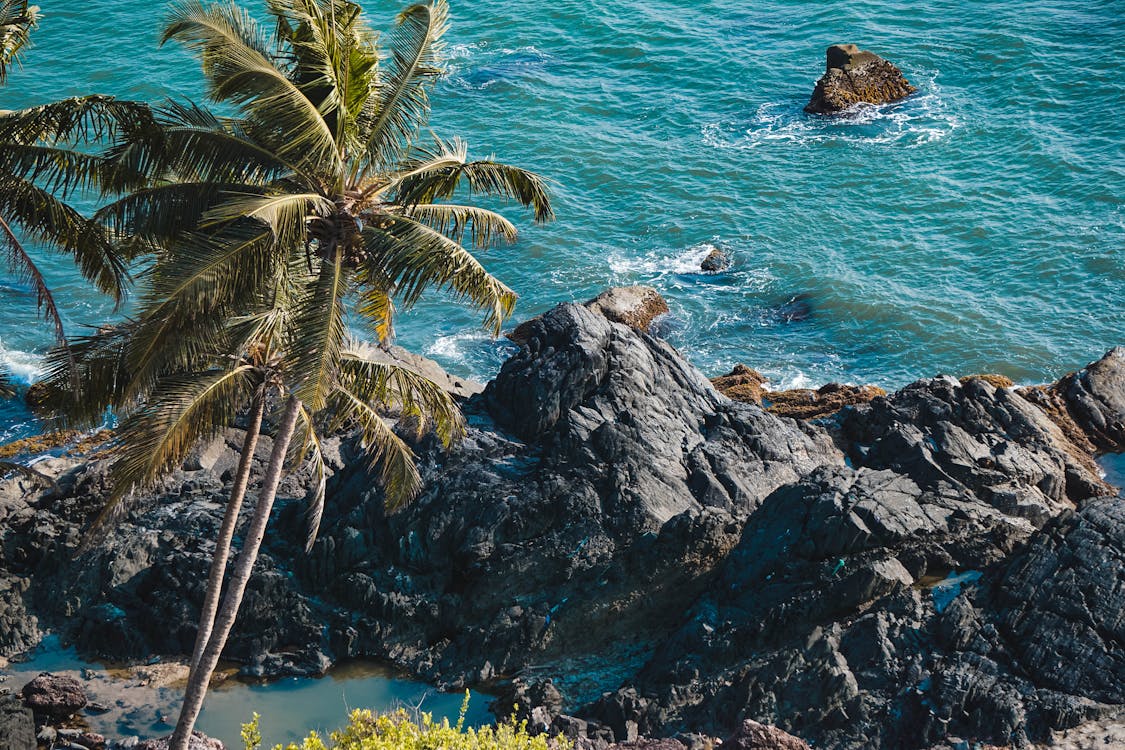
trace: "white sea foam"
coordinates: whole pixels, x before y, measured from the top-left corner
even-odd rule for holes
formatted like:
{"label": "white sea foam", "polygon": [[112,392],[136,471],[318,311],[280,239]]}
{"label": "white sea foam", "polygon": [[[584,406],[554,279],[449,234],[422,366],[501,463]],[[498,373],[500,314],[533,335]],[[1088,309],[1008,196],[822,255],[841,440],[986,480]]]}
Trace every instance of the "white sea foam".
{"label": "white sea foam", "polygon": [[40,356],[32,353],[6,347],[0,339],[0,368],[10,374],[15,381],[26,385],[35,381],[42,373],[42,360]]}
{"label": "white sea foam", "polygon": [[464,359],[466,354],[469,349],[480,345],[480,343],[489,340],[486,334],[474,331],[439,336],[426,348],[426,356],[442,361],[460,361]]}
{"label": "white sea foam", "polygon": [[702,127],[703,142],[708,146],[725,149],[751,149],[774,143],[821,143],[837,141],[882,145],[899,144],[915,147],[946,139],[963,124],[937,82],[937,71],[917,73],[912,79],[917,83],[919,92],[904,101],[885,105],[858,104],[841,115],[829,118],[804,114],[793,101],[763,103],[748,121],[737,123],[709,123]]}

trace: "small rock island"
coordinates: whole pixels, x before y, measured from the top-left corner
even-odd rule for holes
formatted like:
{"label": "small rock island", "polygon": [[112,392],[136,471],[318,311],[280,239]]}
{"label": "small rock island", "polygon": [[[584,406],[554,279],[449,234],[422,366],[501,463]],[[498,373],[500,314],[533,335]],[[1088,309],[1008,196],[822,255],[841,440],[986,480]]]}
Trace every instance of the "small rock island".
{"label": "small rock island", "polygon": [[871,52],[859,49],[856,44],[837,44],[827,48],[826,72],[818,81],[810,100],[804,109],[807,113],[827,115],[837,114],[858,103],[883,104],[900,100],[915,92],[916,88],[909,83],[897,66]]}

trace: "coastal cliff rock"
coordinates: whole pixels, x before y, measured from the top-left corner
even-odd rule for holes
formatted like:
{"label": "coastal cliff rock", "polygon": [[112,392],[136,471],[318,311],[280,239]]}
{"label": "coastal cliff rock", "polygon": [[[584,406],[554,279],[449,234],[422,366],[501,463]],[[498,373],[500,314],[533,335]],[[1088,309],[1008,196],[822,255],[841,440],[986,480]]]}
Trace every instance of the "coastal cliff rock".
{"label": "coastal cliff rock", "polygon": [[805,111],[814,114],[836,114],[858,103],[883,104],[901,100],[916,91],[895,65],[873,53],[861,50],[855,44],[837,44],[827,48],[826,72],[818,81]]}
{"label": "coastal cliff rock", "polygon": [[[612,287],[584,303],[584,307],[604,317],[611,322],[621,323],[641,332],[648,332],[655,318],[670,312],[667,303],[657,290],[648,286],[639,285],[627,287]],[[521,345],[526,344],[530,338],[533,325],[544,316],[538,316],[520,324],[506,336],[513,342]]]}
{"label": "coastal cliff rock", "polygon": [[[926,748],[954,737],[1017,747],[1125,708],[1120,612],[1125,608],[1125,506],[1098,475],[1091,451],[1120,445],[1125,408],[1125,350],[1115,350],[1097,363],[1044,389],[997,388],[985,379],[933,378],[813,421],[789,419],[725,397],[666,343],[577,305],[561,305],[527,325],[527,341],[482,393],[465,402],[469,434],[448,454],[430,437],[416,446],[426,487],[413,505],[391,516],[347,435],[325,447],[333,471],[321,536],[308,557],[302,553],[306,476],[289,477],[227,654],[253,675],[317,673],[348,657],[377,657],[448,687],[489,684],[519,676],[512,698],[539,729],[562,732],[593,749],[653,737],[730,737],[752,718],[825,748]],[[128,659],[190,652],[213,534],[221,519],[231,453],[240,435],[233,429],[135,507],[98,548],[72,561],[81,529],[106,493],[104,463],[53,459],[39,465],[58,479],[58,489],[43,493],[8,482],[0,486],[2,570],[13,584],[14,621],[37,616],[87,652]],[[0,643],[35,637],[36,628],[0,620]],[[255,464],[260,468],[270,445],[264,438]]]}

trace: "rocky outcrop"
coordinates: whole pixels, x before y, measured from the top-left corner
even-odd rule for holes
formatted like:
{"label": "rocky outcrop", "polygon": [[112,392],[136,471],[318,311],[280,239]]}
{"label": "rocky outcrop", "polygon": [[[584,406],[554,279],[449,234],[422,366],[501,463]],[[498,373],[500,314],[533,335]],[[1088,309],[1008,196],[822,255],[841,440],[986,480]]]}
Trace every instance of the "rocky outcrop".
{"label": "rocky outcrop", "polygon": [[0,750],[37,750],[37,744],[35,726],[32,712],[15,695],[0,695]]}
{"label": "rocky outcrop", "polygon": [[73,715],[83,709],[88,704],[88,698],[82,684],[76,678],[46,673],[42,673],[24,686],[21,692],[25,705],[36,715],[52,719],[62,719]]}
{"label": "rocky outcrop", "polygon": [[[813,421],[788,419],[724,397],[668,344],[578,305],[562,305],[527,325],[527,341],[482,393],[465,402],[468,435],[448,454],[430,437],[416,443],[425,488],[414,504],[392,516],[347,435],[325,446],[333,473],[321,535],[309,556],[303,554],[305,475],[288,478],[227,654],[252,674],[319,673],[339,659],[374,656],[447,686],[511,684],[497,711],[519,704],[534,727],[565,733],[587,748],[673,736],[685,747],[704,748],[706,737],[730,737],[752,718],[825,748],[923,749],[952,737],[1017,746],[1109,715],[1124,706],[1120,625],[1124,506],[1098,476],[1089,450],[1113,446],[1121,420],[1125,358],[1118,352],[1046,389],[997,388],[985,379],[932,378]],[[0,486],[3,575],[21,582],[10,596],[88,652],[129,659],[190,652],[212,537],[221,517],[237,430],[200,449],[169,481],[138,504],[97,548],[72,561],[81,528],[106,492],[104,464],[55,459],[39,465],[58,478],[55,491]],[[263,438],[258,469],[270,448]]]}
{"label": "rocky outcrop", "polygon": [[729,269],[732,264],[730,254],[721,248],[715,247],[708,254],[701,262],[700,267],[702,271],[709,273],[717,273]]}
{"label": "rocky outcrop", "polygon": [[[585,302],[583,306],[612,322],[624,324],[640,332],[648,332],[656,318],[669,312],[667,303],[657,290],[650,286],[615,287],[608,289],[592,299]],[[522,323],[506,336],[517,344],[523,345],[529,341],[534,324],[544,316],[538,316]]]}
{"label": "rocky outcrop", "polygon": [[837,114],[859,103],[883,104],[901,100],[916,91],[895,65],[869,51],[860,50],[855,44],[839,44],[828,47],[826,72],[818,81],[805,111],[814,114]]}
{"label": "rocky outcrop", "polygon": [[781,416],[804,420],[824,418],[835,414],[845,407],[869,402],[878,397],[885,396],[887,391],[872,385],[858,386],[830,383],[816,389],[794,389],[783,391],[771,391],[766,388],[767,378],[751,368],[739,363],[726,375],[711,379],[712,385],[721,393],[731,399],[764,407],[769,412]]}

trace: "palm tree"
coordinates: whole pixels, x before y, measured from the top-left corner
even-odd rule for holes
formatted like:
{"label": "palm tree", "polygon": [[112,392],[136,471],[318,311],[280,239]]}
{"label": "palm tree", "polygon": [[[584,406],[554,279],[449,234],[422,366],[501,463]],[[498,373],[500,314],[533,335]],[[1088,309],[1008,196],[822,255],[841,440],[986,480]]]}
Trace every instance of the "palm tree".
{"label": "palm tree", "polygon": [[[184,750],[237,612],[261,544],[281,477],[287,468],[311,465],[316,480],[310,498],[308,544],[314,539],[325,494],[319,443],[324,431],[355,427],[382,473],[391,507],[413,498],[421,482],[410,450],[381,417],[391,407],[427,418],[447,445],[461,432],[460,414],[448,396],[422,377],[375,361],[348,337],[349,310],[385,344],[392,334],[395,306],[410,307],[429,286],[443,289],[483,310],[487,327],[496,333],[516,302],[514,292],[491,276],[462,243],[483,247],[516,239],[516,228],[500,214],[449,199],[476,193],[513,199],[531,208],[540,222],[552,217],[548,191],[538,175],[490,159],[470,160],[463,141],[420,138],[429,116],[429,92],[441,72],[441,39],[448,23],[445,0],[412,5],[400,13],[382,56],[357,4],[343,0],[266,0],[276,28],[270,35],[236,4],[187,1],[174,5],[163,39],[179,41],[200,55],[210,98],[233,115],[219,116],[198,105],[168,104],[157,113],[162,137],[143,136],[120,144],[109,154],[120,174],[146,173],[147,184],[97,212],[108,231],[159,248],[144,279],[136,317],[73,345],[86,398],[70,418],[88,419],[110,404],[123,416],[113,498],[98,522],[109,520],[133,490],[154,483],[179,463],[193,444],[247,413],[248,429],[208,582],[185,701],[170,747]],[[273,409],[274,442],[250,525],[226,589],[221,595],[229,550],[264,414]]]}

